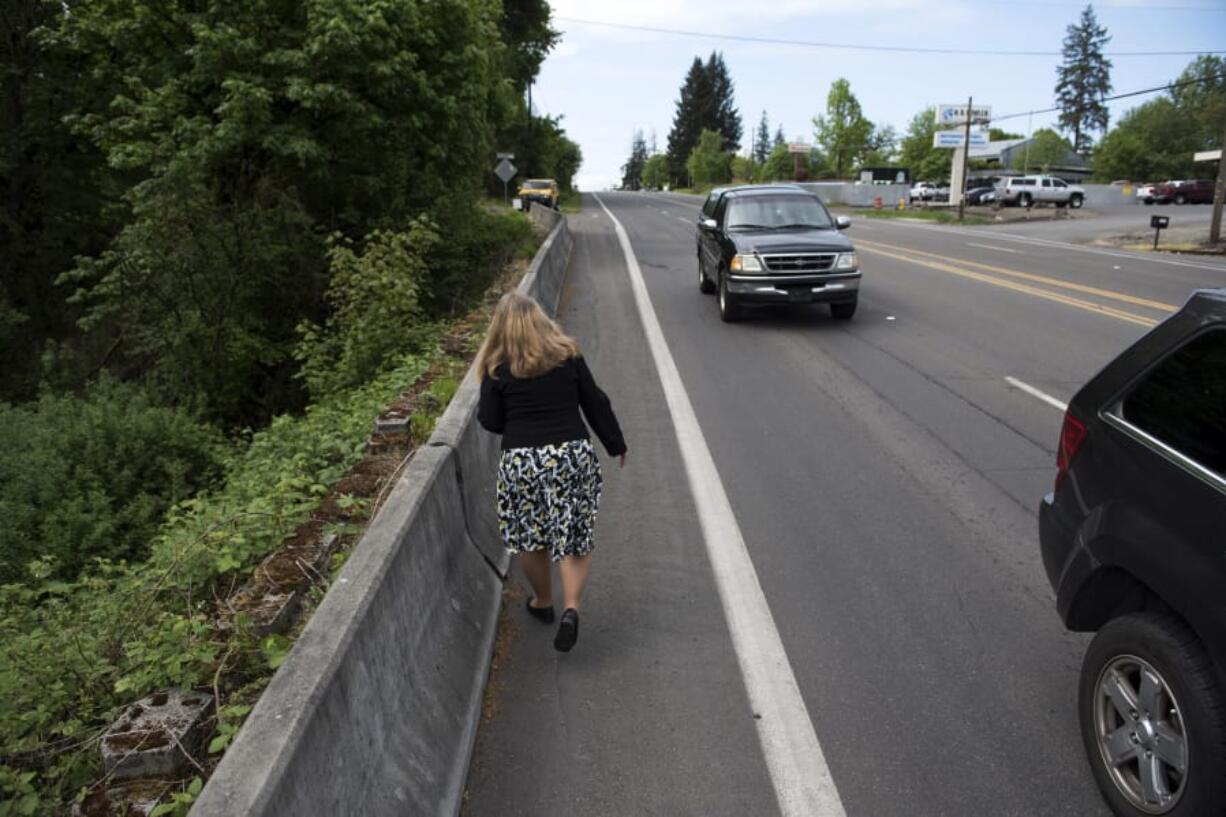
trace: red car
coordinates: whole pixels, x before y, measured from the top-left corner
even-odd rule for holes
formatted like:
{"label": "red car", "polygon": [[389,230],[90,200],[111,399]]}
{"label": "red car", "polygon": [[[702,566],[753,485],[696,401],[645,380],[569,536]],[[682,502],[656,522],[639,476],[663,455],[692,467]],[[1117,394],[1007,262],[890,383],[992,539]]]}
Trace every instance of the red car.
{"label": "red car", "polygon": [[1176,204],[1195,203],[1213,203],[1215,182],[1208,180],[1178,180],[1154,185],[1153,194],[1153,200],[1160,202],[1172,202]]}

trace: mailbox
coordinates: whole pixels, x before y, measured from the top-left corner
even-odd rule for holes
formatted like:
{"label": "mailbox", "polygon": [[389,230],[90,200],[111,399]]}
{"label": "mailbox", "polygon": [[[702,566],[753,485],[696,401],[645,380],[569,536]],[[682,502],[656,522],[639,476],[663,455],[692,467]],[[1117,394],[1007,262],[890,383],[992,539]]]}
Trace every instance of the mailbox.
{"label": "mailbox", "polygon": [[1150,224],[1151,228],[1158,230],[1168,228],[1170,217],[1161,215],[1152,215]]}

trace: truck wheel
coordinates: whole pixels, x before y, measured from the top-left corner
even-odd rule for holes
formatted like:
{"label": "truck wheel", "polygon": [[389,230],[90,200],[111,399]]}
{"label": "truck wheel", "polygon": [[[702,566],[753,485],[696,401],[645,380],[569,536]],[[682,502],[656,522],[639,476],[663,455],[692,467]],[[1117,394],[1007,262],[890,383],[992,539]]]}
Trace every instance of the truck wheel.
{"label": "truck wheel", "polygon": [[706,276],[702,263],[701,256],[698,257],[698,265],[699,288],[701,293],[708,294],[715,292],[716,288],[715,284]]}
{"label": "truck wheel", "polygon": [[727,279],[726,275],[721,274],[719,279],[718,296],[718,303],[721,320],[726,323],[738,322],[742,316],[742,310],[735,297],[727,291]]}
{"label": "truck wheel", "polygon": [[1084,746],[1097,784],[1116,814],[1131,817],[1187,817],[1226,813],[1226,731],[1226,704],[1212,662],[1194,633],[1177,618],[1150,612],[1123,615],[1107,623],[1096,635],[1084,657],[1079,687],[1079,717]]}
{"label": "truck wheel", "polygon": [[1069,206],[1074,209],[1078,209],[1082,207],[1084,202],[1083,196],[1079,194],[1073,194],[1069,200]]}
{"label": "truck wheel", "polygon": [[1187,203],[1186,195],[1182,194],[1177,194],[1174,199],[1174,203],[1177,205],[1183,205]]}
{"label": "truck wheel", "polygon": [[833,318],[837,320],[850,320],[854,315],[858,305],[858,299],[848,302],[830,304],[830,310]]}
{"label": "truck wheel", "polygon": [[1021,193],[1018,198],[1018,205],[1022,207],[1029,208],[1032,202],[1032,196],[1028,193]]}

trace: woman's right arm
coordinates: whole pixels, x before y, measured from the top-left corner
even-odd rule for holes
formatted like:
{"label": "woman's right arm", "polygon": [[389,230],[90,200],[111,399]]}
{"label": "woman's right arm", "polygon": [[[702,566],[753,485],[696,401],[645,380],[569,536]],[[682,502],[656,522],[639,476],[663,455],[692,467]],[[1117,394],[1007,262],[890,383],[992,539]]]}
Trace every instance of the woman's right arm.
{"label": "woman's right arm", "polygon": [[478,420],[482,427],[491,432],[497,434],[503,433],[505,426],[505,409],[501,392],[497,385],[497,381],[492,377],[488,375],[482,378],[480,392],[478,411]]}

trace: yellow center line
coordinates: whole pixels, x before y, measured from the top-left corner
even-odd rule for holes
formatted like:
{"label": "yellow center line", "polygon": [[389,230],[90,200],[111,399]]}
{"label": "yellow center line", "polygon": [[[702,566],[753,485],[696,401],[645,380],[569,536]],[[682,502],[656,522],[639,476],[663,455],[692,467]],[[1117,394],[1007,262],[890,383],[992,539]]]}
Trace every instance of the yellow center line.
{"label": "yellow center line", "polygon": [[987,283],[1013,291],[1030,295],[1143,326],[1152,327],[1158,323],[1157,319],[1128,312],[1066,295],[953,266],[949,264],[901,255],[883,250],[874,242],[867,242],[857,240],[857,248],[867,249],[872,253]]}
{"label": "yellow center line", "polygon": [[1084,285],[1049,277],[959,258],[954,258],[920,250],[883,243],[859,240],[855,243],[859,246],[878,247],[946,262],[960,264],[1004,275],[1128,303],[1172,314],[1179,309],[1177,305],[1138,297],[1115,291]]}

